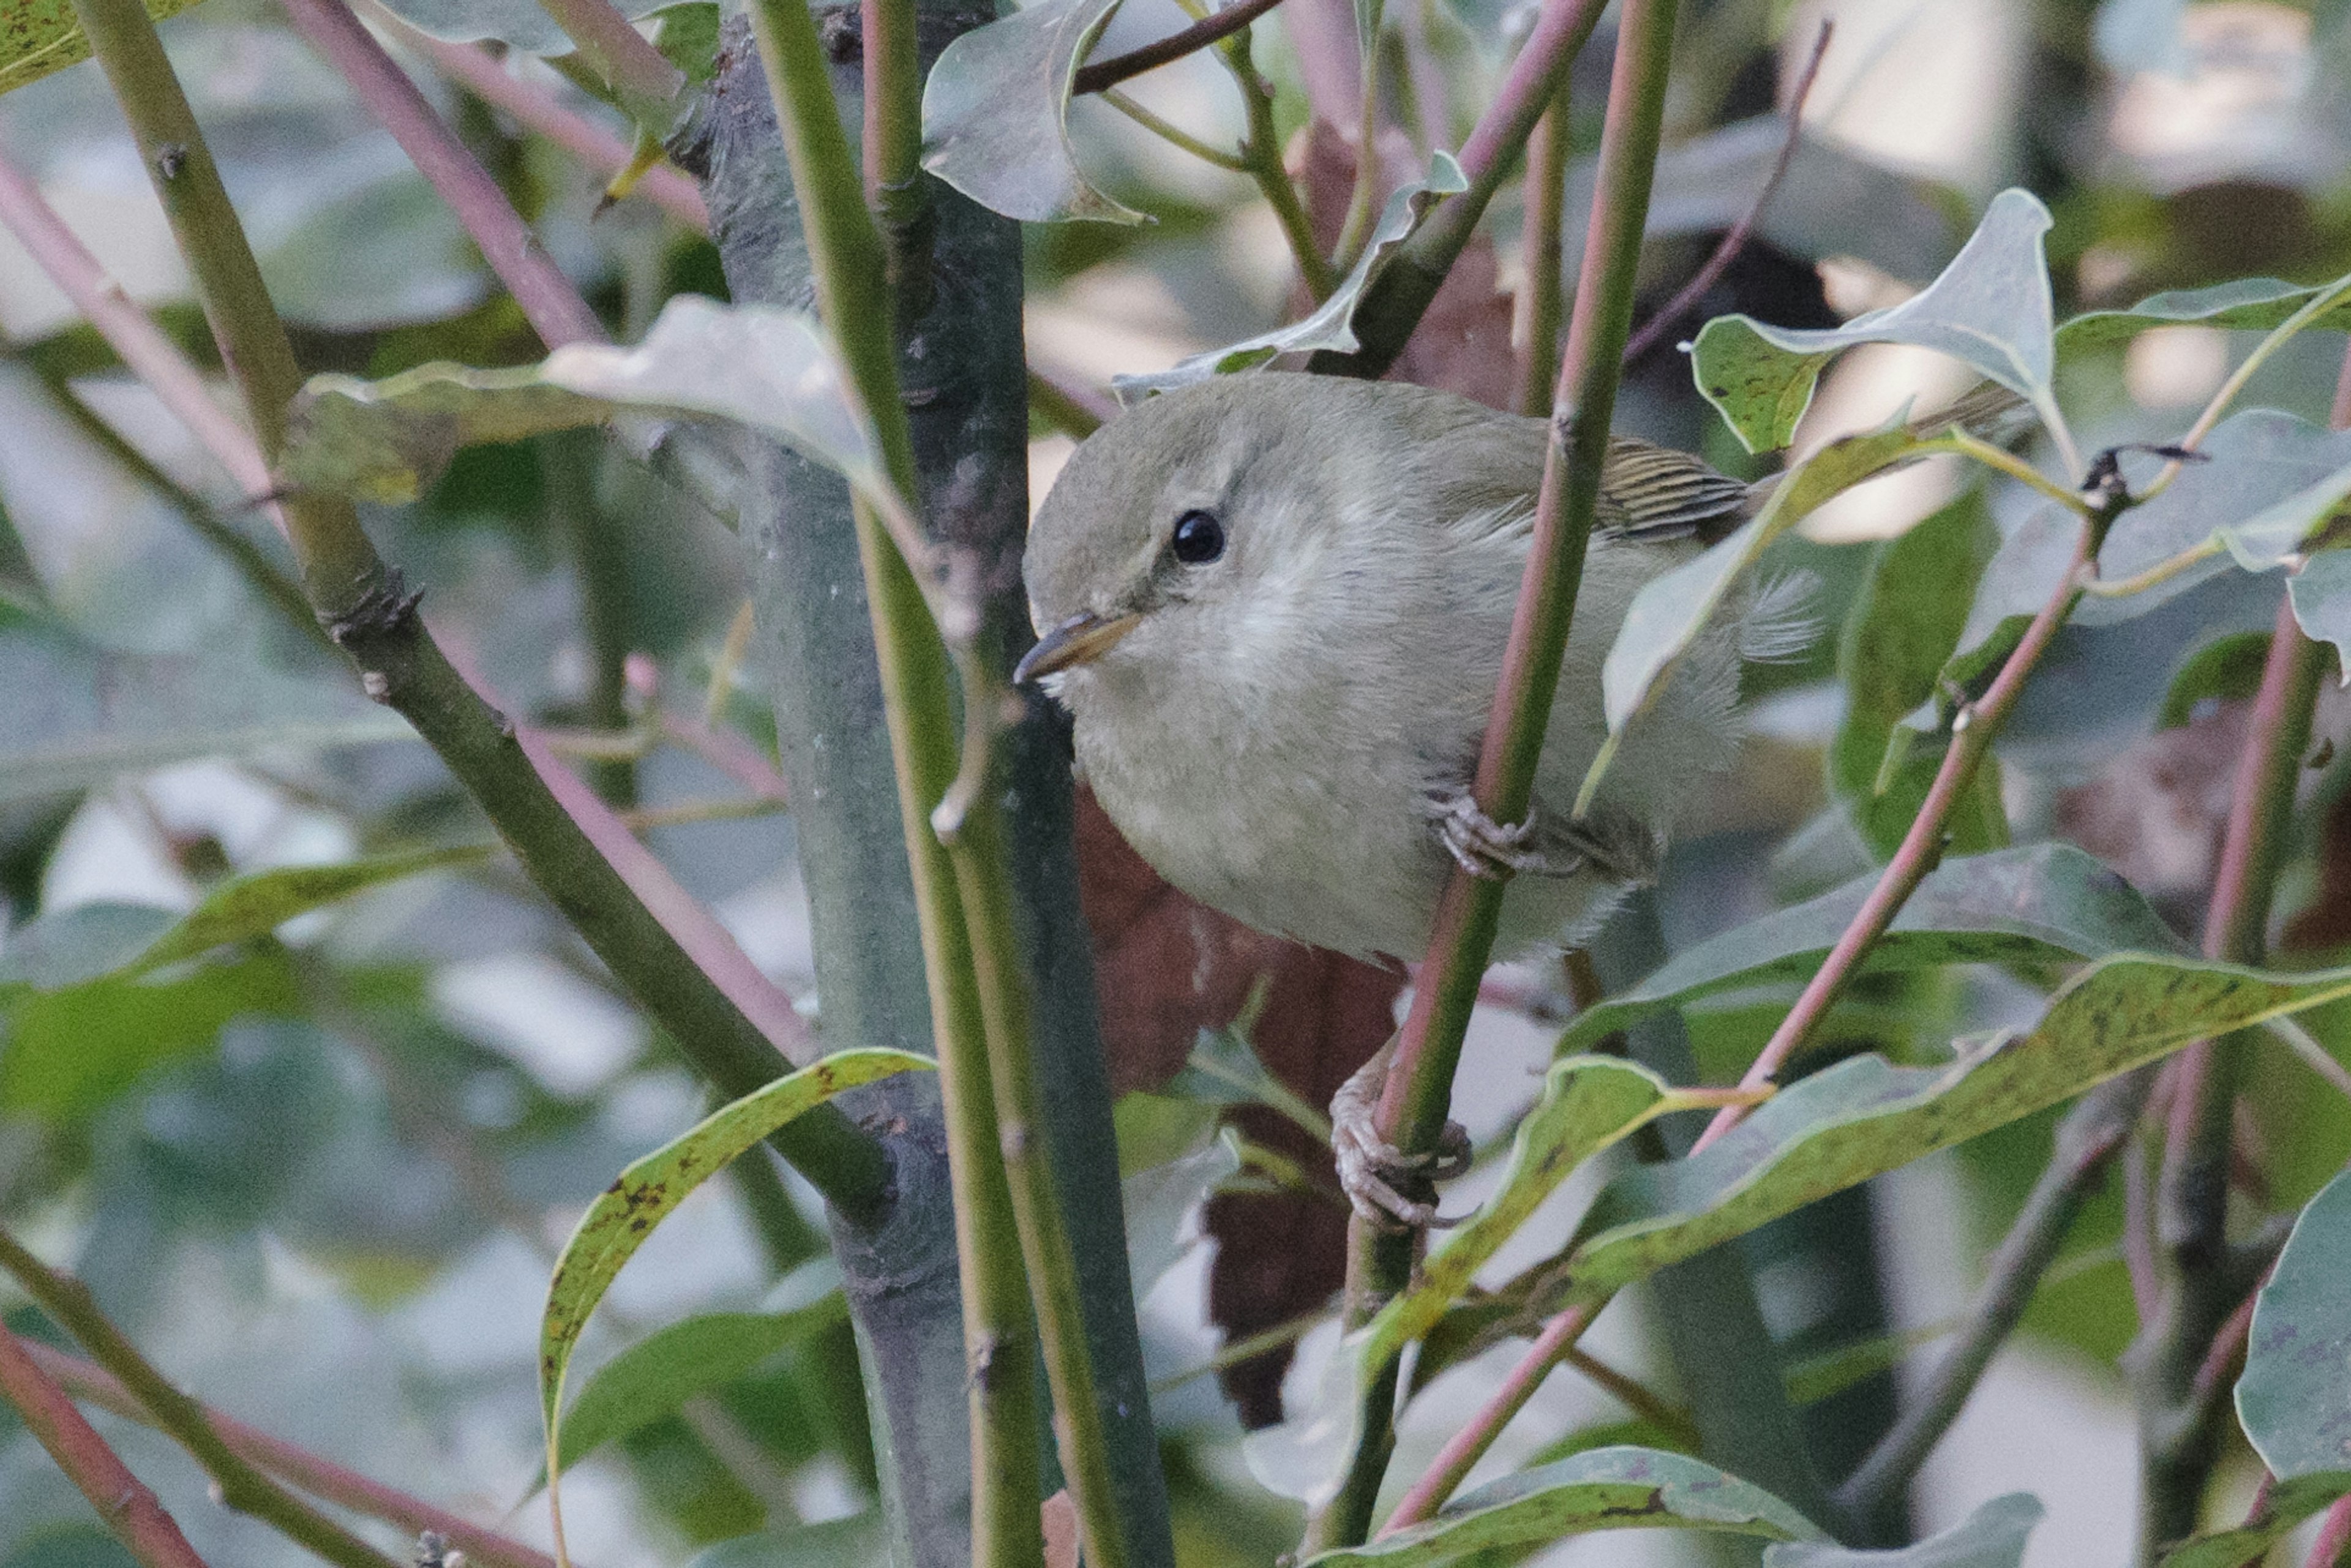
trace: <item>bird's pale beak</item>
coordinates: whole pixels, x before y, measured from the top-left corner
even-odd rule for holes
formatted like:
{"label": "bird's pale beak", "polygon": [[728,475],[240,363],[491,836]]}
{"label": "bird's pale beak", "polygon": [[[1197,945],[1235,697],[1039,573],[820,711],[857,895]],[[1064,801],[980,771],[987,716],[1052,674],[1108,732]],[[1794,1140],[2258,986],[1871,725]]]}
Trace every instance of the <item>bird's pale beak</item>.
{"label": "bird's pale beak", "polygon": [[1090,612],[1070,617],[1046,632],[1018,664],[1013,677],[1016,684],[1028,684],[1036,678],[1092,661],[1102,655],[1136,626],[1142,617],[1133,612],[1105,618]]}

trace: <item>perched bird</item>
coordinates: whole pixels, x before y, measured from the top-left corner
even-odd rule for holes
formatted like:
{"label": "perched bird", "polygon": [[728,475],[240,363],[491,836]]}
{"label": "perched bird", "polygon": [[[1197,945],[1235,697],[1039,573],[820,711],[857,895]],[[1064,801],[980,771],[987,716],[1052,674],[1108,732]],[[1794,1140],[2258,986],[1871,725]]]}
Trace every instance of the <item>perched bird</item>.
{"label": "perched bird", "polygon": [[[1627,888],[1653,879],[1667,832],[1702,781],[1735,757],[1740,660],[1787,644],[1787,616],[1759,593],[1708,627],[1628,730],[1586,816],[1570,817],[1579,786],[1604,737],[1600,669],[1636,591],[1747,517],[1759,492],[1686,455],[1620,436],[1614,441],[1528,822],[1492,824],[1468,793],[1529,549],[1547,425],[1422,387],[1288,373],[1223,377],[1153,398],[1113,420],[1076,449],[1035,517],[1024,562],[1039,642],[1016,674],[1042,683],[1072,714],[1077,763],[1103,809],[1140,854],[1181,891],[1257,928],[1359,956],[1418,957],[1452,867],[1513,875],[1502,906],[1498,956],[1586,937]],[[1393,1191],[1369,1190],[1342,1159],[1351,1195],[1396,1213]],[[1385,1153],[1358,1127],[1342,1130],[1376,1156]]]}

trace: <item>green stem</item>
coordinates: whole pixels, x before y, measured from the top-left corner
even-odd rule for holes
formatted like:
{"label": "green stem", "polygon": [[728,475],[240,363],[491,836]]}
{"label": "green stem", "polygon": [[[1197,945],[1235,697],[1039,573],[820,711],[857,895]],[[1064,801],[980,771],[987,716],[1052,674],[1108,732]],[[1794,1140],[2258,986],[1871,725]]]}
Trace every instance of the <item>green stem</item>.
{"label": "green stem", "polygon": [[[365,689],[411,722],[486,811],[531,878],[705,1076],[735,1097],[771,1082],[782,1068],[777,1044],[712,980],[559,803],[517,742],[514,725],[461,679],[424,629],[397,574],[378,557],[348,501],[307,493],[287,498],[283,508],[306,596],[321,622],[359,668]],[[76,12],[124,112],[202,298],[226,365],[238,384],[266,462],[282,447],[287,407],[301,382],[289,340],[266,293],[244,231],[141,0],[77,0]],[[872,1214],[886,1201],[890,1175],[880,1145],[831,1106],[792,1121],[774,1144],[831,1200],[852,1213]]]}
{"label": "green stem", "polygon": [[[928,820],[958,772],[946,651],[915,579],[868,505],[853,508],[898,789],[900,820],[913,881],[945,1107],[967,1347],[970,1362],[973,1562],[984,1568],[1024,1568],[1041,1555],[1040,1449],[1033,1374],[1033,1322],[1021,1259],[1023,1239],[1006,1176],[990,1085],[987,1019],[955,868]],[[799,204],[820,314],[831,328],[881,446],[886,471],[904,495],[915,489],[912,440],[899,392],[889,293],[881,240],[864,206],[813,18],[801,0],[759,0],[751,16]]]}
{"label": "green stem", "polygon": [[879,228],[887,260],[889,289],[901,329],[927,312],[929,295],[930,204],[920,162],[922,147],[921,100],[923,75],[919,63],[914,0],[864,0],[860,8],[864,79],[862,158],[866,202]]}
{"label": "green stem", "polygon": [[[1627,0],[1624,9],[1587,243],[1536,507],[1534,533],[1472,789],[1476,803],[1494,821],[1511,824],[1526,819],[1594,519],[1661,130],[1677,0]],[[1457,872],[1447,883],[1375,1120],[1382,1137],[1408,1155],[1435,1152],[1444,1127],[1462,1041],[1497,929],[1505,883]],[[1348,1544],[1363,1536],[1384,1465],[1364,1461],[1389,1444],[1390,1410],[1369,1406],[1358,1463],[1311,1538],[1322,1547]],[[1348,1315],[1355,1322],[1407,1283],[1412,1267],[1411,1238],[1366,1238],[1355,1220]]]}
{"label": "green stem", "polygon": [[86,1285],[50,1270],[6,1232],[0,1229],[0,1265],[54,1321],[66,1329],[154,1416],[157,1426],[193,1457],[218,1488],[225,1506],[264,1521],[308,1550],[343,1568],[400,1568],[392,1560],[284,1488],[234,1451],[213,1426],[204,1407],[168,1381],[98,1308]]}
{"label": "green stem", "polygon": [[1181,150],[1213,165],[1234,172],[1251,173],[1251,164],[1239,154],[1228,152],[1196,137],[1151,110],[1128,95],[1114,89],[1103,89],[1102,95],[1103,101],[1141,126]]}
{"label": "green stem", "polygon": [[[631,649],[630,578],[618,521],[598,506],[596,478],[605,445],[599,432],[566,432],[542,438],[540,464],[554,533],[569,545],[580,604],[580,629],[589,654],[589,686],[583,718],[592,729],[618,733],[632,723],[627,702],[626,661]],[[638,798],[636,769],[631,758],[611,758],[593,763],[585,770],[598,795],[615,808],[633,807]]]}
{"label": "green stem", "polygon": [[1523,263],[1525,277],[1520,299],[1521,349],[1520,389],[1514,402],[1521,414],[1549,418],[1558,374],[1561,330],[1564,309],[1563,237],[1565,176],[1572,147],[1569,93],[1564,84],[1552,101],[1532,141],[1526,162]]}
{"label": "green stem", "polygon": [[1239,151],[1248,171],[1275,214],[1309,294],[1318,303],[1326,300],[1337,284],[1338,275],[1317,244],[1310,218],[1282,162],[1281,150],[1274,124],[1271,91],[1257,72],[1251,57],[1249,35],[1245,31],[1220,42],[1217,52],[1242,96],[1248,128]]}
{"label": "green stem", "polygon": [[1356,0],[1359,20],[1359,93],[1355,173],[1339,236],[1333,250],[1333,268],[1343,274],[1352,268],[1368,235],[1375,209],[1380,166],[1376,138],[1381,117],[1383,76],[1379,45],[1384,12],[1383,0]]}

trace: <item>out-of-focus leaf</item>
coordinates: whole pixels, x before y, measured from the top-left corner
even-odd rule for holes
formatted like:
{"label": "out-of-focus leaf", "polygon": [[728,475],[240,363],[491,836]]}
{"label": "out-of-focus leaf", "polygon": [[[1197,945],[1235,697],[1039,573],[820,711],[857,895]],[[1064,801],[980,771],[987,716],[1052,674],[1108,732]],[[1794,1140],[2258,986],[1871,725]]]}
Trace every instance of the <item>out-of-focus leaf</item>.
{"label": "out-of-focus leaf", "polygon": [[[2215,328],[2266,330],[2279,326],[2326,287],[2297,285],[2271,277],[2236,279],[2205,287],[2158,293],[2126,309],[2092,311],[2070,319],[2056,329],[2058,354],[2126,340],[2148,329],[2179,325],[2202,325]],[[2329,308],[2310,325],[2314,330],[2351,329],[2351,300]]]}
{"label": "out-of-focus leaf", "polygon": [[687,1401],[743,1377],[783,1348],[845,1319],[845,1301],[837,1292],[806,1308],[777,1313],[712,1313],[692,1317],[656,1331],[602,1365],[587,1382],[564,1418],[558,1464],[568,1468],[606,1442],[617,1440],[653,1421],[677,1412]]}
{"label": "out-of-focus leaf", "polygon": [[[1754,226],[1755,238],[1791,256],[1814,262],[1834,256],[1855,257],[1895,278],[1923,284],[1951,260],[1958,242],[1948,203],[1930,183],[1877,163],[1828,139],[1801,133],[1783,176]],[[1645,232],[1648,238],[1717,236],[1750,215],[1754,193],[1769,179],[1787,140],[1786,119],[1774,112],[1746,119],[1677,142],[1659,154]],[[1571,165],[1564,202],[1563,267],[1571,290],[1580,267],[1598,160],[1585,156]]]}
{"label": "out-of-focus leaf", "polygon": [[[550,1456],[559,1454],[561,1406],[566,1370],[579,1334],[611,1281],[653,1228],[699,1185],[782,1125],[841,1092],[907,1071],[932,1069],[932,1059],[890,1049],[868,1048],[842,1051],[792,1072],[722,1108],[674,1140],[634,1163],[590,1206],[562,1251],[554,1271],[542,1320],[539,1362],[542,1406]],[[551,1464],[550,1485],[560,1466]]]}
{"label": "out-of-focus leaf", "polygon": [[123,968],[134,961],[181,918],[174,911],[153,906],[98,903],[51,913],[7,933],[0,951],[0,986],[23,985],[37,990],[52,990],[89,981]]}
{"label": "out-of-focus leaf", "polygon": [[1133,1291],[1138,1301],[1149,1292],[1162,1276],[1186,1255],[1198,1236],[1197,1213],[1218,1186],[1238,1173],[1240,1163],[1234,1139],[1228,1134],[1173,1161],[1123,1178],[1122,1189]]}
{"label": "out-of-focus leaf", "polygon": [[[22,86],[89,57],[90,46],[79,27],[72,0],[11,0],[0,20],[0,94]],[[149,16],[159,21],[187,8],[197,0],[144,0]]]}
{"label": "out-of-focus leaf", "polygon": [[227,1021],[246,1013],[296,1017],[304,1010],[300,992],[281,956],[263,956],[237,963],[207,967],[163,984],[104,977],[51,991],[0,992],[0,1011],[10,1019],[6,1051],[0,1054],[0,1108],[32,1112],[55,1119],[79,1118],[104,1105],[158,1067],[209,1049]]}
{"label": "out-of-focus leaf", "polygon": [[1219,1107],[1195,1100],[1137,1091],[1118,1097],[1113,1107],[1122,1179],[1130,1178],[1184,1157],[1204,1146],[1220,1119]]}
{"label": "out-of-focus leaf", "polygon": [[925,83],[922,103],[925,168],[982,205],[1015,219],[1038,223],[1087,219],[1124,224],[1144,223],[1146,216],[1110,198],[1089,183],[1078,167],[1065,124],[1073,77],[1085,54],[1116,12],[1122,0],[1041,0],[956,37],[940,55]]}
{"label": "out-of-focus leaf", "polygon": [[1240,1022],[1227,1027],[1201,1030],[1183,1069],[1168,1082],[1167,1092],[1211,1105],[1260,1104],[1287,1117],[1321,1143],[1327,1144],[1332,1134],[1328,1119],[1279,1081],[1259,1058]]}
{"label": "out-of-focus leaf", "polygon": [[1645,703],[1658,680],[1690,644],[1729,592],[1737,579],[1771,541],[1836,494],[1912,455],[1920,444],[1917,436],[1898,424],[1829,443],[1780,478],[1761,513],[1699,555],[1645,584],[1635,598],[1603,667],[1604,711],[1611,736],[1619,735]]}
{"label": "out-of-focus leaf", "polygon": [[[1947,861],[1923,881],[1862,966],[1860,973],[1883,973],[1967,963],[2051,963],[2100,958],[2120,952],[2186,952],[2185,946],[2137,892],[2095,858],[2068,844],[2046,842]],[[1807,978],[1851,921],[1879,880],[1873,871],[1813,900],[1758,918],[1687,949],[1639,984],[1585,1010],[1564,1031],[1557,1047],[1562,1053],[1590,1050],[1596,1041],[1658,1011],[1714,993]]]}
{"label": "out-of-focus leaf", "polygon": [[2336,649],[2339,683],[2351,686],[2351,549],[2337,549],[2316,552],[2288,580],[2287,588],[2296,619],[2305,634],[2314,640],[2332,643]]}
{"label": "out-of-focus leaf", "polygon": [[1547,1073],[1542,1096],[1519,1125],[1502,1184],[1422,1267],[1411,1290],[1389,1301],[1364,1330],[1364,1364],[1369,1369],[1383,1365],[1437,1323],[1482,1266],[1581,1163],[1661,1114],[1684,1108],[1688,1101],[1645,1067],[1617,1058],[1580,1056],[1555,1061]]}
{"label": "out-of-focus leaf", "polygon": [[886,1542],[881,1515],[874,1511],[721,1542],[702,1551],[689,1561],[685,1568],[853,1568],[887,1560]]}
{"label": "out-of-focus leaf", "polygon": [[[575,44],[536,0],[382,0],[387,8],[421,31],[447,41],[471,43],[497,42],[535,56],[550,57],[572,53]],[[611,0],[617,9],[630,20],[638,20],[676,5],[678,0]]]}
{"label": "out-of-focus leaf", "polygon": [[1441,199],[1468,189],[1466,177],[1449,152],[1435,153],[1424,180],[1403,185],[1391,195],[1360,259],[1321,307],[1302,320],[1177,362],[1165,371],[1113,377],[1113,389],[1123,402],[1132,403],[1145,396],[1219,375],[1251,371],[1283,353],[1327,350],[1348,354],[1362,347],[1351,322],[1366,287]]}
{"label": "out-of-focus leaf", "polygon": [[2237,1568],[2260,1561],[2266,1549],[2312,1515],[2351,1490],[2351,1471],[2284,1479],[2270,1490],[2263,1508],[2243,1526],[2195,1538],[2176,1547],[2161,1559],[2161,1568]]}
{"label": "out-of-focus leaf", "polygon": [[1823,1401],[1873,1376],[1896,1368],[1910,1353],[1949,1334],[1956,1325],[1947,1322],[1894,1333],[1807,1357],[1786,1367],[1783,1377],[1790,1404],[1801,1406]]}
{"label": "out-of-focus leaf", "polygon": [[1744,1535],[1771,1541],[1819,1541],[1822,1532],[1797,1511],[1763,1490],[1692,1458],[1667,1451],[1612,1447],[1590,1451],[1492,1482],[1453,1500],[1430,1521],[1394,1532],[1370,1544],[1319,1553],[1301,1568],[1356,1568],[1360,1565],[1418,1565],[1447,1563],[1477,1552],[1538,1545],[1575,1534],[1625,1528],[1672,1528]]}
{"label": "out-of-focus leaf", "polygon": [[2338,1176],[2303,1208],[2269,1280],[2257,1295],[2244,1369],[2234,1392],[2239,1418],[2253,1448],[2279,1480],[2289,1480],[2317,1474],[2351,1472],[2351,1294],[2344,1286],[2351,1277],[2351,1176]]}
{"label": "out-of-focus leaf", "polygon": [[1765,1548],[1764,1568],[2019,1568],[2032,1531],[2046,1513],[2043,1504],[2030,1493],[2011,1493],[1982,1503],[1962,1522],[1911,1545],[1894,1550],[1865,1550],[1817,1542],[1777,1543]]}
{"label": "out-of-focus leaf", "polygon": [[[1979,489],[1972,489],[1898,537],[1876,545],[1867,576],[1848,616],[1838,648],[1838,677],[1847,695],[1846,711],[1827,755],[1831,788],[1851,815],[1855,827],[1879,859],[1889,858],[1920,808],[1936,770],[1936,758],[1923,755],[1901,758],[1887,769],[1887,748],[1903,717],[1935,695],[1935,679],[1956,646],[1974,583],[2000,543]],[[1950,814],[1951,848],[1962,855],[2001,846],[2008,838],[1995,777],[1986,769]]]}
{"label": "out-of-focus leaf", "polygon": [[228,944],[264,935],[298,915],[381,884],[428,872],[477,863],[498,852],[495,845],[457,845],[374,856],[344,862],[277,868],[231,878],[212,890],[199,905],[135,959],[130,972],[143,974]]}
{"label": "out-of-focus leaf", "polygon": [[120,774],[203,758],[242,758],[263,752],[413,738],[413,733],[399,716],[369,702],[341,674],[298,675],[269,668],[256,653],[223,652],[172,655],[132,654],[101,648],[60,627],[23,622],[0,629],[0,802],[101,785]]}
{"label": "out-of-focus leaf", "polygon": [[1596,1198],[1563,1265],[1545,1268],[1566,1298],[1592,1300],[1832,1193],[2025,1115],[2149,1061],[2192,1040],[2216,1036],[2351,995],[2351,968],[2284,975],[2189,960],[2125,954],[2103,959],[2061,988],[2034,1029],[2021,1036],[1980,1040],[1945,1068],[1896,1068],[1874,1054],[1852,1058],[1784,1089],[1725,1137],[1691,1158],[1640,1168],[1617,1178]]}
{"label": "out-of-focus leaf", "polygon": [[2269,632],[2253,632],[2230,634],[2208,643],[2195,652],[2177,673],[2157,714],[2155,727],[2159,730],[2181,727],[2190,723],[2199,706],[2208,701],[2236,701],[2251,697],[2258,688],[2271,638]]}
{"label": "out-of-focus leaf", "polygon": [[882,486],[866,425],[818,326],[803,313],[762,306],[728,307],[697,295],[680,295],[671,299],[640,344],[632,348],[577,344],[560,348],[536,367],[487,371],[434,363],[376,382],[333,374],[313,377],[295,402],[282,475],[291,484],[392,503],[413,499],[465,444],[514,441],[550,431],[596,424],[629,410],[734,421],[772,435],[868,488]]}
{"label": "out-of-focus leaf", "polygon": [[2045,419],[2053,412],[2053,313],[2042,239],[2053,221],[2038,198],[2013,188],[1996,196],[1976,233],[1930,287],[1897,306],[1861,315],[1839,329],[1797,330],[1766,326],[1740,314],[1710,320],[1696,339],[1692,364],[1699,391],[1720,413],[1750,452],[1784,448],[1808,405],[1821,371],[1836,353],[1862,343],[1894,342],[1928,348],[1958,359],[2031,402]]}

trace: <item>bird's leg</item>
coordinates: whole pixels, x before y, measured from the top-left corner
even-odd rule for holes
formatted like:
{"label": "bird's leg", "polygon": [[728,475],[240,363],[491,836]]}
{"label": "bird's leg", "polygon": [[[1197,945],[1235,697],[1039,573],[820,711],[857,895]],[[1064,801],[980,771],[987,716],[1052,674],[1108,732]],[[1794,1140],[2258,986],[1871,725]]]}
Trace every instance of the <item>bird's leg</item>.
{"label": "bird's leg", "polygon": [[1493,822],[1466,788],[1434,801],[1437,837],[1457,863],[1472,876],[1494,881],[1514,873],[1566,878],[1590,870],[1613,882],[1644,885],[1655,880],[1658,852],[1654,833],[1630,820],[1599,816],[1587,820],[1560,818],[1535,802],[1524,821],[1506,826]]}
{"label": "bird's leg", "polygon": [[1458,1223],[1438,1218],[1435,1206],[1406,1197],[1396,1185],[1417,1176],[1434,1182],[1448,1179],[1468,1169],[1471,1147],[1465,1128],[1448,1120],[1434,1154],[1407,1155],[1381,1137],[1374,1120],[1397,1040],[1393,1037],[1343,1084],[1332,1100],[1332,1145],[1340,1183],[1356,1214],[1369,1223],[1384,1228],[1420,1230]]}

